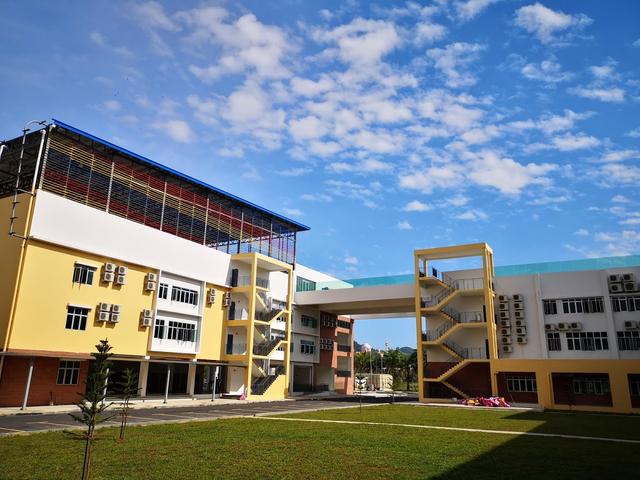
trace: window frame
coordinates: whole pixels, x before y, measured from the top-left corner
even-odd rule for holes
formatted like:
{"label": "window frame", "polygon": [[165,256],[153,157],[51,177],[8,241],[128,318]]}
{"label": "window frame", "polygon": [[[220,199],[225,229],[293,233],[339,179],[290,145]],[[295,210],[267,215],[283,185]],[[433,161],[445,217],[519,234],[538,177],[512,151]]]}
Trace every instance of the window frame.
{"label": "window frame", "polygon": [[315,351],[316,345],[314,341],[301,339],[300,342],[300,353],[303,354],[310,355],[314,355]]}
{"label": "window frame", "polygon": [[608,336],[608,332],[604,331],[599,331],[595,332],[592,331],[588,332],[566,332],[567,345],[567,349],[571,351],[602,351],[609,350]]}
{"label": "window frame", "polygon": [[506,378],[507,392],[527,393],[537,393],[537,384],[535,376],[515,375],[507,375]]}
{"label": "window frame", "polygon": [[557,299],[544,299],[542,300],[543,304],[543,309],[544,315],[556,315],[558,314],[557,303]]}
{"label": "window frame", "polygon": [[163,300],[167,300],[168,299],[169,285],[170,284],[164,283],[159,283],[158,288],[158,298]]}
{"label": "window frame", "polygon": [[76,283],[80,285],[93,285],[94,277],[98,267],[96,267],[78,262],[74,262],[74,268],[72,278],[72,283]]}
{"label": "window frame", "polygon": [[559,332],[546,332],[547,347],[548,351],[562,351],[562,347],[561,340]]}
{"label": "window frame", "polygon": [[[83,306],[75,305],[67,305],[67,310],[65,328],[66,330],[81,331],[86,331],[87,324],[89,315],[91,308]],[[72,308],[74,311],[72,312]]]}
{"label": "window frame", "polygon": [[175,302],[195,306],[197,307],[199,304],[199,291],[184,287],[177,286],[175,285],[171,285],[171,302]]}
{"label": "window frame", "polygon": [[63,385],[67,386],[74,385],[78,385],[79,382],[81,362],[78,360],[72,360],[60,359],[59,362],[56,378],[56,385]]}

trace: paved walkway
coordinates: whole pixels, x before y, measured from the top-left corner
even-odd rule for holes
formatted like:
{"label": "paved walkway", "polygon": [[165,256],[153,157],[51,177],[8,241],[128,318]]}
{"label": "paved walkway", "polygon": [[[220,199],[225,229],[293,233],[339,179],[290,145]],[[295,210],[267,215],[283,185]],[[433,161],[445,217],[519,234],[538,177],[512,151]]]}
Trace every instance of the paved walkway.
{"label": "paved walkway", "polygon": [[[249,417],[260,415],[352,407],[357,405],[358,399],[353,397],[330,397],[326,399],[302,399],[267,402],[249,402],[236,400],[194,401],[186,405],[182,403],[151,407],[142,402],[136,403],[129,417],[129,424],[134,425],[146,424],[179,423],[193,421],[206,421],[220,418]],[[56,411],[52,412],[38,413],[28,410],[27,413],[0,416],[0,435],[24,434],[41,431],[62,430],[83,427],[70,417],[68,413]],[[389,398],[373,398],[367,399],[363,398],[363,404],[372,405],[389,402]],[[101,425],[108,426],[116,426],[120,424],[120,417],[115,417]],[[412,401],[413,397],[395,398],[396,401]],[[78,411],[77,407],[72,411]]]}

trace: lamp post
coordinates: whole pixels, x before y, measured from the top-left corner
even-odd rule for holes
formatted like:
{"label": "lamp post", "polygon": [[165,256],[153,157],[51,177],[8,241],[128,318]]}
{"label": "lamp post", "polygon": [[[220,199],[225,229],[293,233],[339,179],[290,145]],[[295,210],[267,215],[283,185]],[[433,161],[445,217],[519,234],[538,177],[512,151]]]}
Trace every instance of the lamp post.
{"label": "lamp post", "polygon": [[374,387],[373,386],[373,379],[372,374],[373,376],[372,369],[372,348],[370,344],[366,343],[361,346],[361,352],[365,352],[363,353],[369,352],[370,356],[370,375],[369,380],[371,385],[370,388]]}

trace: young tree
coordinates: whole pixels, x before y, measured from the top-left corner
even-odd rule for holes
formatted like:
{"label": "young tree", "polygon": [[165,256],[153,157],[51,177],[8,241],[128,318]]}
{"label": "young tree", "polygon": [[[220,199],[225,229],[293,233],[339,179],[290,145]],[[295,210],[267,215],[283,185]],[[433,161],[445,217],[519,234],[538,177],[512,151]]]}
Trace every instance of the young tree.
{"label": "young tree", "polygon": [[117,382],[118,385],[122,391],[123,403],[120,413],[121,417],[121,423],[119,439],[120,441],[124,441],[124,436],[127,423],[130,405],[130,401],[132,397],[137,395],[139,390],[138,385],[138,374],[132,369],[127,368],[123,371],[121,380]]}
{"label": "young tree", "polygon": [[97,352],[92,353],[94,360],[90,368],[90,372],[86,384],[86,390],[83,397],[77,404],[80,410],[80,414],[69,414],[75,420],[87,426],[87,430],[84,435],[85,441],[85,445],[84,458],[82,472],[82,480],[88,480],[90,472],[92,447],[94,436],[95,426],[113,417],[115,415],[102,415],[111,404],[106,404],[105,400],[109,377],[109,357],[113,354],[109,353],[112,348],[106,340],[100,340],[96,348]]}

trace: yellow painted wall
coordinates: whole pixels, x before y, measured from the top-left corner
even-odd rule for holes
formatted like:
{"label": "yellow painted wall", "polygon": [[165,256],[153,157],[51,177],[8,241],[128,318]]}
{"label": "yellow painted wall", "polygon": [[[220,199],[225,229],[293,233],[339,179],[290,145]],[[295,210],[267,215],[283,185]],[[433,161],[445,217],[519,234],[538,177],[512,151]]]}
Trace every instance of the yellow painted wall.
{"label": "yellow painted wall", "polygon": [[[200,344],[200,353],[196,356],[199,358],[213,360],[218,360],[222,358],[223,346],[225,339],[223,339],[224,322],[226,310],[222,305],[223,300],[223,296],[226,290],[218,289],[212,285],[207,284],[205,294],[202,323],[202,334]],[[210,288],[216,288],[216,300],[214,304],[207,304],[206,299]]]}
{"label": "yellow painted wall", "polygon": [[[492,377],[502,372],[535,372],[538,391],[538,401],[541,406],[552,409],[616,412],[621,413],[638,413],[640,409],[631,407],[631,402],[627,375],[631,373],[640,374],[640,360],[617,360],[613,359],[587,360],[575,360],[571,359],[555,360],[544,359],[534,360],[520,360],[498,359],[491,361],[491,369]],[[555,404],[553,398],[552,373],[607,373],[609,378],[613,407],[586,406],[570,406],[562,404]]]}
{"label": "yellow painted wall", "polygon": [[[144,287],[145,276],[151,270],[112,259],[83,253],[31,240],[25,255],[24,269],[9,346],[10,349],[57,351],[80,353],[93,351],[98,340],[107,338],[114,348],[113,354],[146,356],[150,327],[139,327],[142,309],[151,309],[155,292],[145,292]],[[65,325],[68,304],[91,307],[85,331],[67,330]],[[113,283],[100,282],[101,267],[106,261],[129,267],[126,285],[118,286]],[[120,322],[116,324],[95,321],[99,302],[121,304],[122,312]],[[72,282],[75,261],[98,267],[94,277],[93,285],[80,285]]]}
{"label": "yellow painted wall", "polygon": [[285,375],[280,375],[269,387],[266,392],[261,395],[249,395],[249,400],[281,400],[287,398],[288,394],[288,377]]}
{"label": "yellow painted wall", "polygon": [[[11,209],[13,197],[0,198],[0,350],[2,350],[5,342],[13,297],[17,279],[21,248],[23,242],[21,238],[13,237],[8,235],[9,227],[9,219],[11,215]],[[18,218],[14,227],[16,231],[24,235],[25,229],[25,221],[27,217],[27,209],[30,197],[25,194],[21,194],[18,199],[21,203],[18,206],[16,213]]]}

